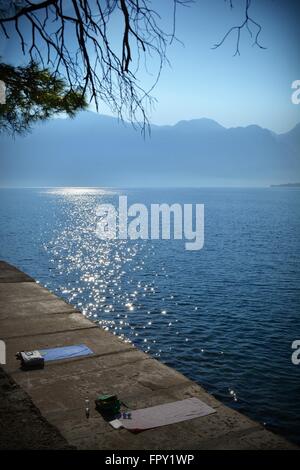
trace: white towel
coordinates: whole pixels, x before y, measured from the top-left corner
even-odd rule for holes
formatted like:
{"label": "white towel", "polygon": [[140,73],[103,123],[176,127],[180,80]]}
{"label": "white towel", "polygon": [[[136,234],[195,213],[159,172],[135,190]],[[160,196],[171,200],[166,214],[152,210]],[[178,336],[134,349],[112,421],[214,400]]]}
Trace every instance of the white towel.
{"label": "white towel", "polygon": [[197,398],[194,397],[174,402],[137,410],[131,411],[131,419],[127,419],[121,418],[118,420],[122,425],[125,428],[132,431],[140,431],[153,428],[180,422],[208,415],[216,412],[217,411]]}

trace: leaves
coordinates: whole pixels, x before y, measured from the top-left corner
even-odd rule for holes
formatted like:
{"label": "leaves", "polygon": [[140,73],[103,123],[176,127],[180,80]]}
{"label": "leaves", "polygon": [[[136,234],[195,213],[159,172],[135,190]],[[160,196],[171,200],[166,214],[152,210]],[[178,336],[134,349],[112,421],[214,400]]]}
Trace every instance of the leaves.
{"label": "leaves", "polygon": [[52,74],[49,69],[40,69],[36,62],[32,62],[28,65],[23,67],[14,67],[8,64],[0,63],[0,78],[6,85],[6,103],[0,105],[0,132],[5,131],[12,135],[17,134],[24,134],[30,130],[33,124],[39,121],[44,121],[58,114],[67,113],[70,117],[74,117],[77,112],[86,108],[87,104],[83,94],[82,90],[69,88],[63,78],[59,78]]}

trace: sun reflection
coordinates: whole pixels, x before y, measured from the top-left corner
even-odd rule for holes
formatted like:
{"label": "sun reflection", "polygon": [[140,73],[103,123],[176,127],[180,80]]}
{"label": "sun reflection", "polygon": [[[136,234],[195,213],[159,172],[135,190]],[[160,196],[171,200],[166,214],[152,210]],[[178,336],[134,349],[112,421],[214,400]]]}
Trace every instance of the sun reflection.
{"label": "sun reflection", "polygon": [[[179,345],[189,341],[186,323],[178,320],[175,316],[178,304],[176,300],[178,296],[170,290],[170,283],[164,284],[168,276],[165,266],[156,264],[154,269],[151,261],[155,255],[156,247],[151,243],[138,241],[118,240],[100,240],[96,235],[97,216],[95,209],[101,200],[115,204],[119,192],[104,188],[61,187],[48,189],[48,193],[57,195],[62,215],[51,232],[51,238],[43,245],[49,257],[51,272],[56,283],[56,293],[70,302],[87,317],[122,340],[156,356],[164,359],[167,349],[159,349],[170,338]],[[170,333],[175,325],[176,330],[172,336]]]}
{"label": "sun reflection", "polygon": [[118,194],[118,192],[114,190],[112,190],[108,188],[86,187],[58,187],[56,188],[49,188],[46,192],[50,194],[67,196],[96,195],[111,195]]}

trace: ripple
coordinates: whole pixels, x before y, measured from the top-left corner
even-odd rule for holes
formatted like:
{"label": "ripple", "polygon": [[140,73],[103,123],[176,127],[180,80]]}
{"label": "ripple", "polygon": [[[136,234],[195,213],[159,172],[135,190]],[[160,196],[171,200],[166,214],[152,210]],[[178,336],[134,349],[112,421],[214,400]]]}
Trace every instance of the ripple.
{"label": "ripple", "polygon": [[[255,190],[225,191],[188,190],[185,197],[206,204],[207,221],[205,248],[194,253],[184,251],[179,243],[162,241],[101,241],[95,237],[95,208],[100,202],[111,203],[124,191],[94,188],[59,188],[10,194],[0,206],[1,240],[0,255],[27,272],[52,291],[66,299],[100,327],[175,368],[202,385],[211,393],[229,405],[293,439],[300,442],[300,416],[299,367],[292,366],[290,345],[300,330],[299,306],[300,262],[300,202],[299,197],[286,191],[280,193]],[[155,193],[134,191],[134,197],[141,202],[148,197],[159,201],[159,189]],[[169,197],[177,201],[177,193],[170,191]]]}

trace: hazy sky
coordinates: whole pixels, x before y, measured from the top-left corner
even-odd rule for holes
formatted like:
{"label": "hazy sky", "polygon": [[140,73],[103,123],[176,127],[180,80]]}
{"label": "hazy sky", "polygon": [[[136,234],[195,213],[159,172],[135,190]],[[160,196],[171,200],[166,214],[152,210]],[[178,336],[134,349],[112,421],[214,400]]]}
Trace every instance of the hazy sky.
{"label": "hazy sky", "polygon": [[[252,0],[250,14],[262,27],[261,42],[267,49],[263,50],[252,46],[253,40],[247,31],[242,32],[240,48],[241,55],[233,57],[236,46],[236,36],[231,35],[223,46],[215,50],[211,47],[222,38],[229,28],[242,22],[244,18],[245,0],[232,0],[234,7],[231,11],[229,0],[195,0],[191,6],[178,8],[177,21],[177,35],[184,45],[175,42],[170,46],[168,57],[173,67],[165,67],[154,93],[158,101],[151,117],[153,124],[173,124],[179,121],[205,117],[215,120],[225,127],[245,126],[256,124],[279,133],[288,131],[300,122],[300,106],[291,103],[292,82],[300,79],[300,1],[282,0]],[[141,170],[141,175],[123,157],[123,152],[113,138],[108,139],[107,150],[95,143],[89,150],[86,159],[86,142],[101,142],[101,132],[106,133],[105,126],[101,128],[98,122],[92,127],[90,115],[84,114],[87,120],[79,118],[70,124],[70,135],[64,126],[57,126],[57,121],[45,124],[45,129],[33,130],[32,135],[15,140],[5,139],[2,149],[0,183],[5,186],[103,185],[107,186],[130,185],[141,186],[149,184],[147,171]],[[169,179],[176,185],[251,185],[300,180],[293,168],[298,168],[297,155],[291,159],[290,174],[281,174],[271,181],[269,169],[265,180],[245,179],[237,175],[233,183],[233,177],[224,173],[222,181],[216,177],[218,168],[208,176],[190,165],[180,171],[176,180]],[[254,137],[248,141],[247,150],[262,156],[261,164],[272,161],[270,169],[279,161],[288,167],[287,158],[279,159],[261,137],[257,139],[256,129],[250,129]],[[172,0],[153,0],[153,6],[161,13],[163,29],[172,30]],[[0,55],[9,62],[20,63],[20,54],[16,52],[17,42],[0,43]],[[117,13],[110,24],[110,38],[113,47],[121,48],[122,31]],[[129,140],[126,150],[130,159],[138,145],[147,145],[141,140]],[[145,88],[154,78],[141,69],[139,77]],[[239,162],[246,167],[253,164],[251,157],[242,150]],[[47,158],[40,158],[39,149],[43,148],[43,140],[48,131]],[[154,179],[157,184],[165,184],[164,180],[159,180],[160,168],[158,163]],[[226,170],[234,174],[236,164],[229,160]],[[211,157],[219,157],[226,150],[222,146]],[[148,62],[149,70],[153,72],[157,61]],[[114,148],[114,158],[107,159],[110,147]],[[99,113],[109,114],[108,109],[102,106]],[[236,148],[243,148],[244,140],[240,140]],[[140,134],[136,132],[133,139],[141,139]],[[118,166],[115,157],[122,158]],[[159,156],[159,152],[149,149],[154,152],[153,156]],[[207,154],[199,150],[199,157]],[[53,137],[49,140],[52,125]],[[274,156],[274,162],[269,158]],[[111,163],[113,170],[110,174]]]}
{"label": "hazy sky", "polygon": [[[219,41],[230,27],[240,23],[244,17],[245,0],[233,0],[234,9],[231,9],[229,0],[195,0],[191,7],[178,7],[176,36],[183,42],[184,46],[175,42],[170,46],[168,54],[172,67],[165,66],[159,82],[153,93],[158,101],[151,115],[152,122],[159,124],[172,124],[180,120],[207,117],[215,120],[227,127],[257,124],[280,133],[290,130],[296,123],[300,122],[300,107],[291,103],[291,85],[293,81],[300,78],[300,2],[295,0],[252,0],[250,12],[253,18],[262,25],[261,42],[267,49],[263,50],[252,46],[253,41],[247,31],[243,31],[241,38],[240,56],[233,57],[236,44],[236,35],[232,34],[221,48],[213,50],[212,46]],[[153,5],[161,14],[163,27],[171,29],[172,17],[172,0],[153,0]],[[11,62],[15,56],[14,48],[4,43],[0,46],[0,55]],[[121,30],[112,21],[112,42],[118,41]],[[144,85],[150,82],[152,77],[141,71],[140,79]],[[103,106],[99,112],[110,114],[109,110]]]}
{"label": "hazy sky", "polygon": [[234,10],[229,9],[229,1],[217,0],[196,0],[191,7],[178,9],[177,24],[177,36],[183,41],[185,46],[174,44],[169,50],[169,56],[173,69],[165,68],[159,83],[154,93],[159,101],[152,115],[154,123],[174,123],[179,120],[201,117],[208,117],[216,120],[225,126],[242,126],[254,123],[278,132],[287,131],[300,121],[300,107],[291,103],[291,83],[300,77],[300,2],[288,0],[252,0],[251,10],[254,19],[262,25],[261,42],[268,49],[264,50],[252,46],[253,42],[247,31],[243,31],[240,49],[242,55],[234,57],[236,35],[232,35],[222,47],[216,50],[212,49],[213,44],[219,41],[230,26],[238,24],[243,17],[243,9],[245,2],[241,0],[234,1]]}
{"label": "hazy sky", "polygon": [[[168,52],[171,68],[165,67],[158,84],[153,93],[158,101],[152,114],[152,123],[163,124],[171,124],[183,119],[206,117],[214,119],[227,127],[257,124],[280,133],[290,130],[296,123],[300,122],[300,107],[291,103],[291,85],[293,81],[300,78],[300,1],[290,0],[252,0],[250,12],[254,20],[262,25],[261,42],[265,50],[253,46],[253,40],[245,29],[242,33],[240,51],[242,55],[233,57],[236,45],[236,33],[232,34],[219,50],[212,48],[215,43],[220,41],[230,27],[241,23],[244,18],[245,0],[233,0],[234,9],[230,9],[229,0],[196,0],[188,7],[179,7],[177,15],[176,35],[184,44],[173,43]],[[172,0],[153,0],[167,28],[171,29]],[[144,83],[151,82],[151,77],[145,73],[140,76]]]}

